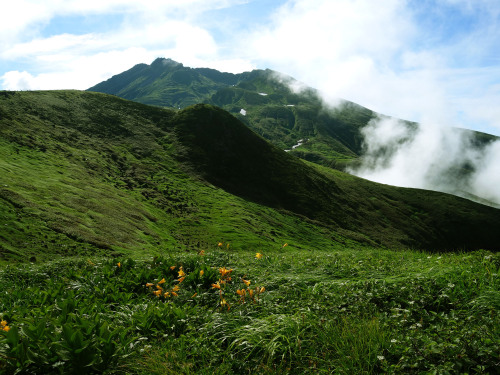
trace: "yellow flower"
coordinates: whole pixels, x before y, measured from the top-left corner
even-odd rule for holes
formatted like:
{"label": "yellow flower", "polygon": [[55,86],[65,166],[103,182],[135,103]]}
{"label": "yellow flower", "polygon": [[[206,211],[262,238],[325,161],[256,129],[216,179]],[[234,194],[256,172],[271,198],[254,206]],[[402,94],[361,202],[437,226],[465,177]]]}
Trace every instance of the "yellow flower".
{"label": "yellow flower", "polygon": [[182,277],[187,275],[186,274],[183,270],[183,269],[182,265],[179,269],[178,273],[178,277]]}
{"label": "yellow flower", "polygon": [[159,284],[162,284],[166,282],[165,278],[161,278],[163,279],[157,283]]}
{"label": "yellow flower", "polygon": [[2,320],[0,323],[1,326],[3,327],[7,326],[8,323],[6,322],[8,321]]}
{"label": "yellow flower", "polygon": [[121,262],[118,262],[117,264],[118,268],[121,268]]}
{"label": "yellow flower", "polygon": [[284,243],[286,244],[283,244],[282,248],[286,247],[287,245],[288,247],[288,243]]}
{"label": "yellow flower", "polygon": [[199,272],[200,277],[203,277],[204,273],[204,270],[200,270],[200,274]]}
{"label": "yellow flower", "polygon": [[249,294],[252,299],[253,297],[253,290],[252,289],[248,289]]}
{"label": "yellow flower", "polygon": [[190,297],[193,298],[197,296],[197,293],[195,293]]}
{"label": "yellow flower", "polygon": [[258,254],[257,252],[255,256],[257,259],[261,259],[263,256],[263,254],[262,254],[258,252]]}
{"label": "yellow flower", "polygon": [[157,290],[163,290],[163,288],[159,285],[157,284],[156,286]]}
{"label": "yellow flower", "polygon": [[224,278],[230,274],[233,270],[231,269],[227,269],[224,267],[220,268],[219,267],[219,271],[220,273],[222,278]]}
{"label": "yellow flower", "polygon": [[244,282],[247,287],[251,284],[251,281],[250,280],[246,280],[242,278],[241,280]]}
{"label": "yellow flower", "polygon": [[8,326],[4,326],[3,329],[6,333],[7,332],[10,330],[10,327]]}
{"label": "yellow flower", "polygon": [[214,284],[210,284],[212,285],[212,288],[217,289],[221,289],[220,283],[218,282]]}
{"label": "yellow flower", "polygon": [[169,298],[170,296],[170,292],[165,292],[164,295],[165,298]]}
{"label": "yellow flower", "polygon": [[230,307],[230,306],[224,298],[221,300],[221,307],[224,306],[226,306],[229,311]]}
{"label": "yellow flower", "polygon": [[205,250],[201,250],[199,253],[200,256],[204,256],[205,254]]}
{"label": "yellow flower", "polygon": [[171,293],[172,295],[177,297],[178,295],[176,292],[172,291]]}
{"label": "yellow flower", "polygon": [[220,242],[218,243],[218,247],[220,247],[224,244],[221,242]]}
{"label": "yellow flower", "polygon": [[244,289],[240,289],[242,290],[237,290],[236,293],[241,296],[245,296],[246,294],[246,290]]}
{"label": "yellow flower", "polygon": [[262,286],[259,291],[259,293],[263,293],[265,290],[264,286],[263,288]]}
{"label": "yellow flower", "polygon": [[179,285],[176,285],[173,289],[172,287],[172,291],[175,292],[179,291],[180,289]]}
{"label": "yellow flower", "polygon": [[163,290],[159,289],[153,292],[158,298],[162,292],[162,291]]}
{"label": "yellow flower", "polygon": [[180,283],[184,281],[185,277],[186,276],[179,278],[177,281]]}
{"label": "yellow flower", "polygon": [[173,270],[177,267],[175,266],[171,266],[170,269]]}
{"label": "yellow flower", "polygon": [[149,288],[153,286],[155,284],[151,283],[146,283],[146,287],[150,287]]}

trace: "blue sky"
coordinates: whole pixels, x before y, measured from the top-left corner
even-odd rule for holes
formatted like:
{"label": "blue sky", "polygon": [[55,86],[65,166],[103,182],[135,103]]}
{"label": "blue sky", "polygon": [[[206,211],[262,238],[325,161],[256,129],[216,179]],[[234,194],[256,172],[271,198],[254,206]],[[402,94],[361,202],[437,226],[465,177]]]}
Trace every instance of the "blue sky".
{"label": "blue sky", "polygon": [[289,75],[324,92],[325,101],[334,104],[337,98],[345,98],[382,113],[409,120],[431,122],[442,125],[464,127],[500,135],[500,2],[496,0],[257,0],[149,0],[145,1],[133,0],[18,0],[0,5],[0,89],[85,89],[139,63],[150,63],[157,57],[168,57],[192,67],[206,66],[225,71],[237,72],[259,68],[270,68]]}

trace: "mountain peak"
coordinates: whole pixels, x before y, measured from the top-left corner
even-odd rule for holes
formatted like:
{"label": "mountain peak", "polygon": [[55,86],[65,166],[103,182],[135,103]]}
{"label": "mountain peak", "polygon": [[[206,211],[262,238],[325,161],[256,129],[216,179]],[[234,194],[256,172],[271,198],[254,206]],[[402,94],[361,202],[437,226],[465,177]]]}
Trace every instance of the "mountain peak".
{"label": "mountain peak", "polygon": [[183,67],[183,64],[175,61],[169,58],[165,58],[159,57],[160,58],[156,58],[152,63],[151,66],[174,67]]}

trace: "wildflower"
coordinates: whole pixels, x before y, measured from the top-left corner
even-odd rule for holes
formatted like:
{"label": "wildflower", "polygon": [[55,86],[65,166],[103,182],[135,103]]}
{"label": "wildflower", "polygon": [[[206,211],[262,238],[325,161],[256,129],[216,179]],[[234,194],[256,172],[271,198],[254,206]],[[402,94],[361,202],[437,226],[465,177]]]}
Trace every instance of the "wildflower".
{"label": "wildflower", "polygon": [[174,292],[176,292],[180,290],[180,289],[179,285],[177,285],[171,290]]}
{"label": "wildflower", "polygon": [[185,276],[182,277],[177,280],[179,283],[180,283],[184,281],[185,277]]}
{"label": "wildflower", "polygon": [[117,264],[118,268],[121,268],[121,262],[118,262]]}
{"label": "wildflower", "polygon": [[174,296],[178,297],[178,294],[174,291],[173,291],[170,293]]}
{"label": "wildflower", "polygon": [[240,289],[242,290],[237,290],[236,293],[241,296],[244,297],[246,294],[246,290],[244,289]]}
{"label": "wildflower", "polygon": [[166,282],[165,278],[161,278],[163,279],[157,283],[159,284],[162,284]]}
{"label": "wildflower", "polygon": [[3,327],[3,331],[8,332],[10,329],[10,327],[6,325],[6,326]]}
{"label": "wildflower", "polygon": [[201,250],[199,253],[200,256],[204,256],[205,254],[205,250]]}
{"label": "wildflower", "polygon": [[250,280],[246,280],[242,278],[241,280],[244,282],[247,287],[251,284],[251,281]]}
{"label": "wildflower", "polygon": [[224,267],[220,268],[219,267],[219,271],[220,273],[222,278],[224,278],[228,275],[234,270],[230,269],[227,269]]}
{"label": "wildflower", "polygon": [[157,297],[159,297],[162,291],[163,290],[159,289],[153,292]]}
{"label": "wildflower", "polygon": [[200,270],[200,274],[199,272],[200,277],[203,277],[204,273],[204,270]]}
{"label": "wildflower", "polygon": [[223,243],[221,242],[219,242],[218,245],[218,247],[222,247]]}
{"label": "wildflower", "polygon": [[190,297],[193,298],[197,296],[197,292],[195,293]]}
{"label": "wildflower", "polygon": [[170,296],[170,292],[165,292],[164,295],[165,298],[169,298]]}
{"label": "wildflower", "polygon": [[221,307],[224,306],[226,306],[229,311],[230,307],[230,306],[224,298],[221,300]]}
{"label": "wildflower", "polygon": [[182,265],[179,269],[178,273],[178,277],[182,277],[187,275],[186,274],[183,270],[183,269]]}
{"label": "wildflower", "polygon": [[159,285],[157,284],[156,286],[157,290],[161,290],[160,291],[164,289]]}
{"label": "wildflower", "polygon": [[377,356],[377,358],[381,361],[385,360],[385,357],[381,355]]}
{"label": "wildflower", "polygon": [[263,256],[263,254],[262,254],[258,252],[258,254],[257,252],[255,256],[257,259],[261,259]]}
{"label": "wildflower", "polygon": [[253,290],[252,289],[248,289],[249,294],[252,299],[253,297]]}
{"label": "wildflower", "polygon": [[259,293],[263,293],[265,291],[265,287],[261,287],[259,291]]}
{"label": "wildflower", "polygon": [[146,283],[146,287],[150,288],[151,287],[155,284],[151,283]]}
{"label": "wildflower", "polygon": [[170,270],[174,270],[176,267],[177,266],[172,266],[171,265]]}
{"label": "wildflower", "polygon": [[286,247],[287,245],[288,247],[288,243],[284,243],[286,244],[283,244],[282,248]]}
{"label": "wildflower", "polygon": [[219,281],[217,283],[213,284],[211,284],[213,289],[221,289],[221,287]]}
{"label": "wildflower", "polygon": [[8,321],[2,320],[0,323],[1,326],[3,327],[7,326],[8,323],[6,322]]}

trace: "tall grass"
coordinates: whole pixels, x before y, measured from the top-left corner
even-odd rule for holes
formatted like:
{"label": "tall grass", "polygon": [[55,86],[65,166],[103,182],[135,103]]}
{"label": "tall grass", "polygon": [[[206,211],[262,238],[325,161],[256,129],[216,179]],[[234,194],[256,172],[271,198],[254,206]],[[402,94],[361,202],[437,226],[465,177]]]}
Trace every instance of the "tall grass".
{"label": "tall grass", "polygon": [[[259,252],[263,256],[215,247],[198,254],[176,253],[153,259],[109,259],[89,258],[60,260],[43,264],[4,267],[0,272],[0,317],[10,329],[0,331],[0,373],[46,373],[209,374],[398,373],[495,373],[499,363],[500,323],[498,312],[498,274],[500,259],[497,255],[483,251],[466,254],[430,255],[422,252],[348,249],[336,252],[318,251],[298,251],[292,247]],[[260,292],[250,299],[249,290]]]}

